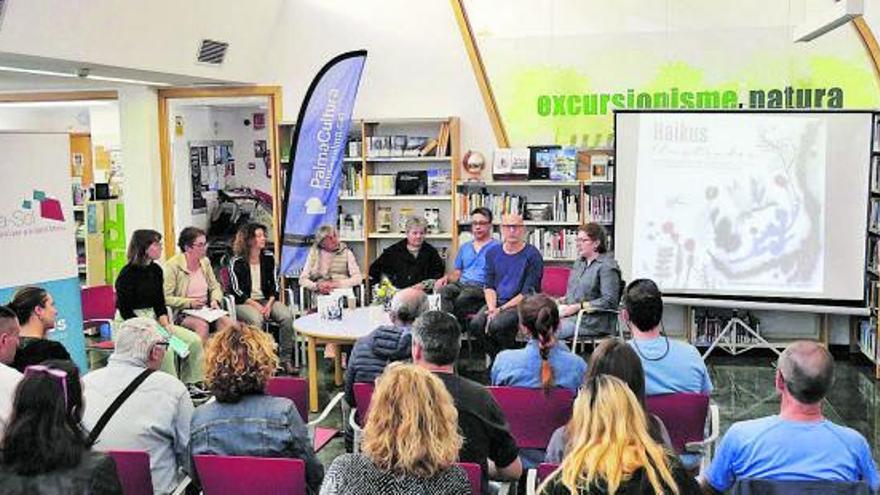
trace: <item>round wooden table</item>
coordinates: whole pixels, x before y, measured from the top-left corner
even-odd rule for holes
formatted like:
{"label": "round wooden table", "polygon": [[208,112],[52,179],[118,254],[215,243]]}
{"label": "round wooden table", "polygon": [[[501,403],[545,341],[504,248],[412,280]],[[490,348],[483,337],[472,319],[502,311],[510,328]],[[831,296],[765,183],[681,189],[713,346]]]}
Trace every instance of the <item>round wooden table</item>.
{"label": "round wooden table", "polygon": [[[390,318],[382,306],[369,306],[345,310],[341,320],[330,320],[321,318],[317,312],[295,319],[293,323],[295,331],[307,338],[308,348],[308,363],[309,403],[311,412],[318,412],[317,345],[322,344],[352,344],[359,338],[368,334],[379,326],[392,324]],[[341,361],[341,352],[337,352],[334,362],[335,368],[334,378],[337,386],[343,385],[343,379]]]}

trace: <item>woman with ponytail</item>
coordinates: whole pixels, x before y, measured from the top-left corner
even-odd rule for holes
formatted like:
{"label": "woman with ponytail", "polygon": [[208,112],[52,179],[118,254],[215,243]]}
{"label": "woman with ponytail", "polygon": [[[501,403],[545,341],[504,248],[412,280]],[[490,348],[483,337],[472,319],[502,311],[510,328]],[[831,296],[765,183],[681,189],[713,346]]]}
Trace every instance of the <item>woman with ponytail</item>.
{"label": "woman with ponytail", "polygon": [[529,336],[529,340],[524,348],[504,351],[498,354],[491,371],[491,384],[496,385],[535,388],[542,388],[548,393],[553,387],[560,387],[576,391],[582,383],[587,367],[583,359],[569,351],[565,345],[557,340],[556,333],[560,320],[556,303],[546,295],[536,294],[524,298],[518,306],[520,332]]}
{"label": "woman with ponytail", "polygon": [[589,379],[575,401],[572,420],[569,424],[570,442],[568,453],[557,470],[548,477],[538,490],[538,494],[561,495],[697,495],[702,492],[696,482],[673,456],[652,438],[648,431],[646,417],[642,406],[627,384],[618,378],[610,375],[598,374]]}

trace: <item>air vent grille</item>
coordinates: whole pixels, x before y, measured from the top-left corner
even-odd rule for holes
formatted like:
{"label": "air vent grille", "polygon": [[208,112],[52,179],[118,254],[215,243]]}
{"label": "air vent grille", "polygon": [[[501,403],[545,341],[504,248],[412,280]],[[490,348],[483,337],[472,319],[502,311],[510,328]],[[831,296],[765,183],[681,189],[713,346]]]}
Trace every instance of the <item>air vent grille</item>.
{"label": "air vent grille", "polygon": [[[198,62],[215,65],[219,65],[223,63],[229,44],[228,43],[212,40],[204,39],[201,43],[198,55]],[[0,0],[1,3],[4,0]]]}

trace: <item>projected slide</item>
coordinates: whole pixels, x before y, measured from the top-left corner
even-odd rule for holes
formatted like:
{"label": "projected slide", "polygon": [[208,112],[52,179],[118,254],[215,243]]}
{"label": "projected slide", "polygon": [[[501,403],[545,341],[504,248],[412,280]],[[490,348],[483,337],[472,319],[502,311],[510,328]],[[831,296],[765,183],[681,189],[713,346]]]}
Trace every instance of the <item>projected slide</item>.
{"label": "projected slide", "polygon": [[745,126],[742,119],[729,115],[692,114],[640,116],[632,246],[632,275],[654,279],[667,291],[759,293],[822,293],[824,285],[825,261],[826,122],[812,115],[752,115]]}

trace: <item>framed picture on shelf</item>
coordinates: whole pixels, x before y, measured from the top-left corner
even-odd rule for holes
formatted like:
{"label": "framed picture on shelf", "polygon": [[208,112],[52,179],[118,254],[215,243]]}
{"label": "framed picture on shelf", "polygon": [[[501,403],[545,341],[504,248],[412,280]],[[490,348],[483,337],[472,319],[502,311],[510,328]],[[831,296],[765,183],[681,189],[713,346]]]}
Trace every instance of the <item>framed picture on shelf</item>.
{"label": "framed picture on shelf", "polygon": [[608,172],[609,158],[607,155],[594,155],[591,160],[591,180],[596,181],[605,181],[609,180]]}

